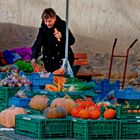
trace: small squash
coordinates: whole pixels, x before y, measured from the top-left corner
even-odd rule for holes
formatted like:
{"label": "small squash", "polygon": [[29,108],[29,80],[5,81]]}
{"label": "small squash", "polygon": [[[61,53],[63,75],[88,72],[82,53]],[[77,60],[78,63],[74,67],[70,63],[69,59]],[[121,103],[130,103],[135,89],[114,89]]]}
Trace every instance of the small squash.
{"label": "small squash", "polygon": [[100,111],[98,110],[91,110],[90,108],[89,113],[89,115],[90,119],[94,119],[95,120],[100,118]]}
{"label": "small squash", "polygon": [[91,110],[96,110],[100,111],[100,106],[97,106],[96,104],[94,105],[89,107],[88,109]]}
{"label": "small squash", "polygon": [[106,109],[103,115],[105,117],[103,118],[109,119],[113,119],[116,115],[116,111],[115,110],[110,108],[111,109]]}
{"label": "small squash", "polygon": [[48,99],[49,101],[48,97],[47,97],[44,95],[36,95],[33,97],[32,98],[29,103],[29,107],[36,110],[43,111],[44,111],[45,108],[48,107]]}
{"label": "small squash", "polygon": [[54,85],[48,84],[45,85],[45,90],[48,90],[53,92],[57,92],[58,88]]}
{"label": "small squash", "polygon": [[51,107],[51,106],[47,108],[46,108],[43,113],[46,118],[65,118],[67,115],[67,111],[63,108],[59,106]]}
{"label": "small squash", "polygon": [[84,109],[82,107],[78,106],[76,108],[75,106],[72,110],[71,115],[74,117],[79,118],[79,113],[81,109]]}
{"label": "small squash", "polygon": [[79,112],[79,117],[83,119],[89,119],[90,118],[89,114],[88,109],[81,109]]}
{"label": "small squash", "polygon": [[1,112],[0,113],[0,124],[5,127],[10,128],[11,128],[15,126],[15,115],[20,114],[27,114],[27,112],[24,108],[12,106],[12,107],[9,108],[4,110]]}
{"label": "small squash", "polygon": [[78,99],[75,101],[77,105],[77,106],[81,106],[83,108],[87,108],[96,104],[92,101],[92,99],[84,97],[86,98],[84,99]]}

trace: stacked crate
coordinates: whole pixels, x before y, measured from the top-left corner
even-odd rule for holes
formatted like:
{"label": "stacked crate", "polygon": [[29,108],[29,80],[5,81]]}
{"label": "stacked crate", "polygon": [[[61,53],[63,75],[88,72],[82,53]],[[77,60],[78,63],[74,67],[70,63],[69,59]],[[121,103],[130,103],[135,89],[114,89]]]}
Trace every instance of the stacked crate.
{"label": "stacked crate", "polygon": [[44,115],[38,114],[39,115],[33,114],[20,115],[22,114],[18,115],[16,115],[16,119],[15,132],[16,133],[18,134],[27,136],[40,139],[49,138],[71,138],[72,136],[72,122],[70,117],[63,118],[57,119],[48,119],[43,116]]}
{"label": "stacked crate", "polygon": [[32,98],[20,98],[16,97],[13,97],[9,98],[9,107],[11,107],[13,105],[17,107],[20,107],[26,108],[30,107],[28,106],[31,99]]}
{"label": "stacked crate", "polygon": [[119,121],[119,139],[139,139],[140,137],[140,92],[135,89],[131,88],[126,88],[122,90],[120,89],[115,91],[115,97],[122,100],[127,100],[130,106],[130,108],[118,107],[116,108],[117,114],[117,118]]}
{"label": "stacked crate", "polygon": [[0,80],[4,79],[4,78],[9,74],[5,72],[0,72]]}
{"label": "stacked crate", "polygon": [[116,89],[120,89],[120,82],[118,79],[116,82],[112,82],[108,79],[104,79],[100,81],[93,80],[93,82],[94,82],[96,86],[94,88],[95,93],[93,99],[95,102],[99,102],[105,99],[110,91],[114,91]]}
{"label": "stacked crate", "polygon": [[20,89],[20,87],[6,87],[0,86],[0,102],[1,106],[0,107],[0,111],[1,111],[5,109],[10,105],[8,105],[9,101],[9,98],[15,95]]}
{"label": "stacked crate", "polygon": [[53,79],[54,75],[52,74],[48,74],[48,77],[41,76],[41,74],[37,73],[32,73],[29,78],[29,80],[30,80],[32,84],[31,83],[32,90],[35,90],[44,89],[45,85],[48,84],[53,84]]}
{"label": "stacked crate", "polygon": [[73,121],[73,137],[77,139],[83,140],[87,140],[102,139],[117,139],[118,137],[118,121],[116,120],[110,120],[102,119],[96,120],[86,119],[88,120],[78,118],[74,118]]}

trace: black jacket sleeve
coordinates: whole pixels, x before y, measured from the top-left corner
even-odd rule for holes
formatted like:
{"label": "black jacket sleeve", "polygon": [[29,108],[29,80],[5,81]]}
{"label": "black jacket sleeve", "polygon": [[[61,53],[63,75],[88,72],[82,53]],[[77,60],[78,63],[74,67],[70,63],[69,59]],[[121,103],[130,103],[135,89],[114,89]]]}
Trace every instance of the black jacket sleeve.
{"label": "black jacket sleeve", "polygon": [[69,29],[69,46],[73,45],[75,43],[75,39],[73,35]]}
{"label": "black jacket sleeve", "polygon": [[[75,43],[75,39],[73,35],[69,29],[69,36],[68,40],[69,38],[68,43],[69,47],[70,46],[74,44]],[[66,37],[66,33],[64,32],[65,33],[61,32],[62,34],[61,41],[57,43],[63,44],[64,47],[65,45]]]}
{"label": "black jacket sleeve", "polygon": [[39,31],[36,39],[34,43],[34,44],[31,49],[32,51],[32,58],[38,59],[37,58],[41,55],[41,51],[43,40],[43,32],[42,28],[39,28]]}
{"label": "black jacket sleeve", "polygon": [[[58,43],[63,44],[63,46],[65,46],[66,36],[66,22],[63,20],[59,20],[57,23],[56,28],[60,31],[62,35],[61,39],[62,40]],[[70,32],[70,28],[68,31],[69,35],[68,40],[69,38],[68,43],[69,47],[70,46],[74,44],[75,43],[75,39],[71,31]]]}

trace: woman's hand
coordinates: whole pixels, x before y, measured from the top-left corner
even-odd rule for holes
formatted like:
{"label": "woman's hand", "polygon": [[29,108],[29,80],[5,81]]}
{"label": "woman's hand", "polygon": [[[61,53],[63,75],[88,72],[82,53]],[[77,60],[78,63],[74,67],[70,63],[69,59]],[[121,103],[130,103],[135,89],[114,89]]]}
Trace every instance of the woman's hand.
{"label": "woman's hand", "polygon": [[33,66],[36,62],[36,59],[34,57],[31,61],[31,63]]}
{"label": "woman's hand", "polygon": [[61,40],[61,36],[62,37],[60,30],[59,32],[55,27],[54,31],[54,35],[60,43]]}

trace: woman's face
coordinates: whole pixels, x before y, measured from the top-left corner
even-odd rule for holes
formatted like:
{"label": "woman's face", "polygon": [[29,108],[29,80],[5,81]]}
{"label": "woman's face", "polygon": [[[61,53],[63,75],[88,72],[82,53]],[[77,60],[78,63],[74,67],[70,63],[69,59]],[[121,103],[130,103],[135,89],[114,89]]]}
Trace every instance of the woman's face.
{"label": "woman's face", "polygon": [[44,17],[44,21],[45,25],[49,28],[52,28],[54,26],[56,19],[56,17],[50,17],[46,19]]}

